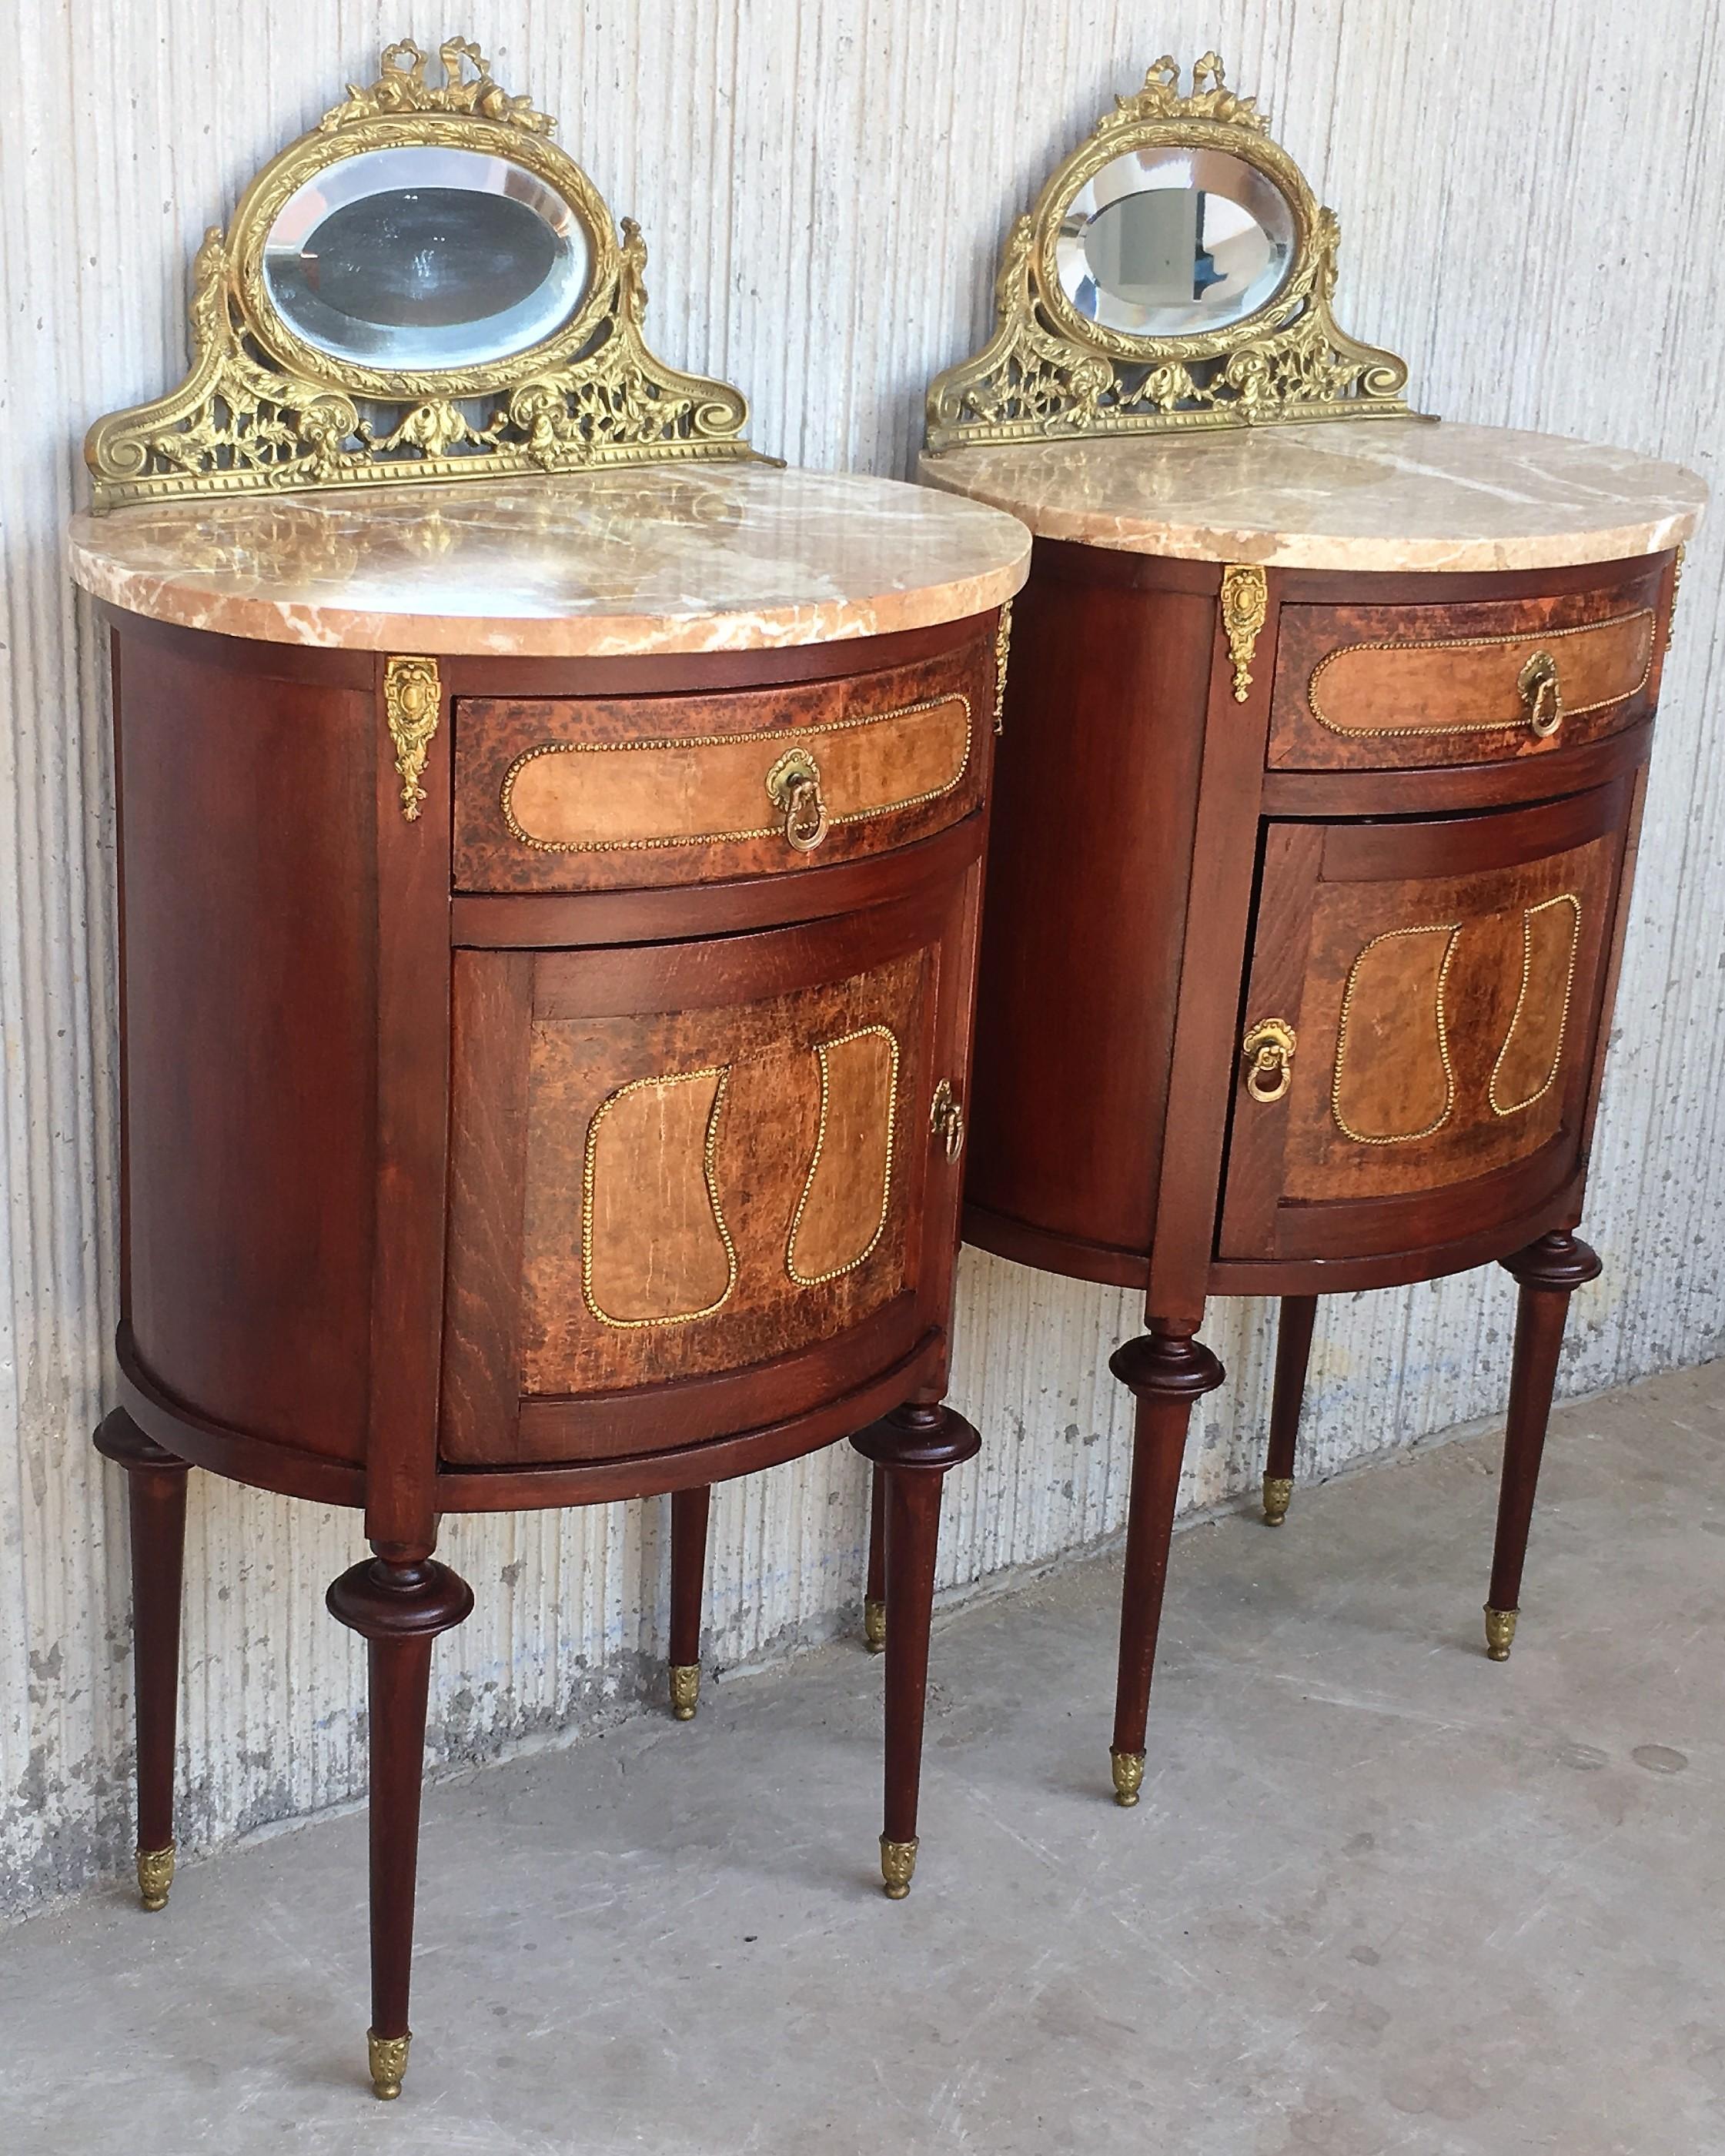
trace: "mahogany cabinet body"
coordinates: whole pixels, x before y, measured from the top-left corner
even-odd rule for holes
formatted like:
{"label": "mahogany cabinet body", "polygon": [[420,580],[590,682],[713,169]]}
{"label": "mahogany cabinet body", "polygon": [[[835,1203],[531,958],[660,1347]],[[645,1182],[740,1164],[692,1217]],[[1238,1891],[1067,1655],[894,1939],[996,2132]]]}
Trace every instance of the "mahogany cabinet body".
{"label": "mahogany cabinet body", "polygon": [[[403,773],[389,724],[389,655],[244,641],[112,613],[122,936],[122,1402],[101,1440],[141,1487],[184,1496],[184,1461],[285,1495],[362,1507],[376,1558],[331,1589],[331,1608],[372,1642],[374,1813],[390,1812],[372,1882],[377,2039],[403,2039],[417,1785],[430,1636],[466,1613],[465,1589],[432,1558],[439,1515],[680,1493],[679,1640],[697,1623],[706,1486],[862,1433],[890,1482],[901,1466],[927,1533],[894,1573],[907,1599],[899,1656],[888,1653],[890,1839],[914,1848],[916,1753],[934,1519],[922,1496],[977,1440],[941,1400],[946,1375],[997,670],[995,615],[871,639],[775,650],[573,660],[443,657],[423,772]],[[166,1821],[160,1662],[177,1632],[153,1602],[139,1649],[153,1715],[144,1839]],[[786,757],[814,771],[814,790],[772,791]]]}
{"label": "mahogany cabinet body", "polygon": [[[1211,1293],[1288,1297],[1271,1479],[1287,1477],[1314,1296],[1420,1281],[1567,1238],[1557,1256],[1518,1272],[1527,1295],[1563,1294],[1589,1275],[1573,1255],[1620,955],[1676,556],[1494,575],[1261,572],[1262,625],[1230,645],[1224,567],[1039,538],[1015,613],[984,927],[965,1219],[966,1238],[1018,1262],[1144,1291],[1151,1352],[1116,1358],[1140,1403],[1135,1474],[1166,1488],[1166,1505],[1134,1505],[1132,1532],[1166,1539],[1175,1482],[1161,1455],[1183,1445],[1187,1409],[1222,1373],[1188,1356]],[[1154,1623],[1126,1609],[1116,1786],[1143,1744],[1134,1665],[1147,1695]]]}

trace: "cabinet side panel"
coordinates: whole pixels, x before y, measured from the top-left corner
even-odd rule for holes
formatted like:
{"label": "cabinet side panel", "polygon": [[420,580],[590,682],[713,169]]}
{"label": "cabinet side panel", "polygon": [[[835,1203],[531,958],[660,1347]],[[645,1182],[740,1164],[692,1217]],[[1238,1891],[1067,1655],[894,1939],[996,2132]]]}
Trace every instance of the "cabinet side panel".
{"label": "cabinet side panel", "polygon": [[353,691],[251,673],[214,641],[127,638],[116,638],[124,838],[127,1309],[138,1357],[162,1389],[211,1419],[290,1446],[357,1461],[364,1447],[375,1155],[372,778],[367,698]]}
{"label": "cabinet side panel", "polygon": [[967,1202],[1047,1231],[1141,1252],[1148,1248],[1161,1146],[1215,609],[1214,595],[1050,576],[1049,549],[1039,541],[1031,581],[1016,602],[1004,735],[999,745],[983,921]]}

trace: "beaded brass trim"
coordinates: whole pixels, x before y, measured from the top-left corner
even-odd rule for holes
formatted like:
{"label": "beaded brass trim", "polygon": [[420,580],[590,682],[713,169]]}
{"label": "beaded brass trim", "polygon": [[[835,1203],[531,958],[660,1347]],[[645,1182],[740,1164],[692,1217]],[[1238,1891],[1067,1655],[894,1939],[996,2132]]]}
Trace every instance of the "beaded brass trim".
{"label": "beaded brass trim", "polygon": [[523,828],[515,814],[512,793],[521,771],[540,757],[564,754],[613,754],[732,747],[757,742],[763,748],[781,749],[784,745],[916,716],[954,703],[963,706],[966,726],[964,750],[952,780],[914,796],[875,804],[829,817],[831,827],[853,824],[919,807],[952,793],[962,784],[968,769],[973,738],[973,711],[969,698],[957,691],[886,711],[796,729],[683,737],[667,737],[623,742],[547,742],[525,751],[511,763],[502,782],[500,804],[503,819],[512,836],[533,850],[561,854],[582,854],[630,850],[654,850],[747,841],[783,835],[780,824],[686,835],[613,840],[563,841],[538,839]]}
{"label": "beaded brass trim", "polygon": [[[814,1045],[819,1071],[819,1107],[815,1144],[788,1237],[785,1260],[787,1275],[799,1286],[811,1286],[825,1283],[862,1265],[877,1248],[889,1218],[893,1183],[901,1049],[896,1036],[885,1024],[875,1024]],[[873,1234],[865,1248],[851,1260],[817,1274],[805,1274],[798,1269],[795,1255],[797,1240],[827,1139],[830,1099],[829,1051],[856,1040],[879,1037],[889,1043],[891,1073],[886,1114],[886,1170],[883,1178],[880,1213]]]}
{"label": "beaded brass trim", "polygon": [[[1448,923],[1404,927],[1375,935],[1363,947],[1350,967],[1338,1019],[1335,1064],[1331,1091],[1332,1113],[1337,1126],[1348,1138],[1366,1145],[1384,1145],[1413,1142],[1430,1137],[1445,1126],[1454,1110],[1456,1086],[1449,1048],[1445,1001],[1446,980],[1460,940],[1463,924]],[[1445,1102],[1441,1114],[1420,1130],[1375,1136],[1358,1132],[1348,1124],[1343,1113],[1340,1097],[1345,1059],[1348,1026],[1358,970],[1368,955],[1382,942],[1404,937],[1435,934],[1447,934],[1448,940],[1439,973],[1435,999],[1435,1014],[1440,1055],[1445,1081]]]}
{"label": "beaded brass trim", "polygon": [[1642,691],[1651,676],[1655,638],[1655,615],[1651,608],[1638,608],[1628,613],[1553,630],[1530,630],[1513,634],[1427,640],[1411,639],[1360,642],[1337,648],[1326,655],[1313,670],[1307,685],[1307,701],[1313,719],[1327,731],[1346,738],[1444,737],[1491,733],[1519,734],[1526,730],[1526,715],[1500,721],[1354,726],[1343,724],[1327,716],[1318,702],[1318,685],[1323,674],[1341,658],[1359,652],[1461,650],[1521,644],[1540,644],[1640,621],[1646,624],[1646,649],[1640,675],[1635,684],[1620,695],[1584,705],[1564,705],[1565,717],[1580,716],[1628,701]]}
{"label": "beaded brass trim", "polygon": [[[716,1177],[716,1151],[721,1117],[726,1096],[731,1068],[727,1064],[674,1075],[639,1078],[616,1089],[600,1103],[588,1125],[583,1170],[582,1281],[583,1300],[590,1314],[599,1322],[616,1329],[632,1330],[681,1325],[710,1317],[721,1308],[735,1291],[739,1275],[738,1255],[723,1209]],[[593,1220],[597,1141],[603,1118],[618,1102],[636,1091],[650,1087],[664,1087],[714,1077],[719,1081],[708,1119],[703,1151],[703,1175],[708,1199],[727,1260],[727,1281],[717,1299],[701,1309],[646,1318],[619,1318],[606,1312],[598,1302],[593,1283]]]}
{"label": "beaded brass trim", "polygon": [[[1578,959],[1583,910],[1579,895],[1567,891],[1523,911],[1522,975],[1516,1004],[1506,1036],[1494,1064],[1487,1090],[1489,1104],[1494,1115],[1502,1119],[1524,1111],[1541,1099],[1554,1083],[1561,1065]],[[1573,916],[1569,952],[1557,1040],[1550,1068],[1543,1083],[1525,1099],[1505,1106],[1497,1098],[1498,1078],[1522,1012],[1530,983],[1532,951],[1532,923],[1535,916],[1562,904],[1571,906]]]}

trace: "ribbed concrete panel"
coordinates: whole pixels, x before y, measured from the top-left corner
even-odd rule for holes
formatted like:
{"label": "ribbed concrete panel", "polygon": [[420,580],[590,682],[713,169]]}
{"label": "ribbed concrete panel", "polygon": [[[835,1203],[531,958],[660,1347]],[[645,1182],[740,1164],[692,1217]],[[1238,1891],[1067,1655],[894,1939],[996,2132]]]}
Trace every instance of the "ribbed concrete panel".
{"label": "ribbed concrete panel", "polygon": [[[220,9],[203,0],[25,0],[0,90],[0,1908],[18,1909],[126,1864],[131,1840],[123,1492],[86,1445],[105,1397],[115,1299],[112,875],[104,660],[91,617],[63,579],[59,531],[84,489],[78,443],[90,418],[179,378],[190,256],[252,170],[402,33],[476,35],[509,85],[530,88],[617,211],[644,223],[656,347],[747,389],[760,446],[816,467],[910,471],[926,380],[983,333],[999,240],[1055,155],[1158,54],[1219,45],[1343,222],[1343,320],[1405,354],[1427,409],[1642,447],[1715,474],[1722,311],[1705,237],[1725,224],[1722,33],[1707,0],[1439,1],[1419,9],[1304,0],[1143,8],[1101,0],[929,6],[925,0],[668,0],[468,5],[448,20],[336,0]],[[1579,1301],[1563,1383],[1576,1392],[1715,1352],[1725,1332],[1720,897],[1724,834],[1715,650],[1725,519],[1691,549],[1590,1209],[1607,1271]],[[362,1549],[354,1521],[195,1477],[192,1500],[183,1752],[187,1842],[196,1847],[351,1795],[363,1781],[362,1658],[321,1608],[324,1584]],[[988,1440],[950,1496],[942,1578],[954,1589],[1112,1532],[1122,1520],[1131,1428],[1106,1356],[1137,1325],[1131,1297],[1052,1281],[970,1254],[962,1265],[957,1392]],[[666,1506],[458,1522],[445,1548],[479,1593],[475,1618],[438,1650],[432,1745],[439,1758],[474,1758],[634,1708],[657,1677],[665,1628]],[[1320,1317],[1303,1475],[1501,1408],[1512,1310],[1496,1275],[1328,1304]],[[711,1533],[712,1656],[731,1665],[829,1633],[856,1602],[866,1503],[861,1464],[845,1449],[724,1491]],[[1207,1330],[1231,1378],[1203,1408],[1187,1498],[1213,1504],[1258,1475],[1274,1313],[1218,1304]]]}

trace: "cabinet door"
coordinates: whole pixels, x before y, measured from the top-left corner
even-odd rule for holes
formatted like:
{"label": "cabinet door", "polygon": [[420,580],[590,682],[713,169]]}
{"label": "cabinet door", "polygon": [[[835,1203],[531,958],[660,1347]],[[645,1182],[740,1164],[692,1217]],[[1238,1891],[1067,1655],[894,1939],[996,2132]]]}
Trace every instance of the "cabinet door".
{"label": "cabinet door", "polygon": [[1264,1020],[1279,1020],[1294,1036],[1284,1071],[1275,1047],[1256,1072],[1243,1054],[1236,1079],[1218,1253],[1223,1259],[1355,1257],[1422,1247],[1509,1220],[1560,1187],[1578,1165],[1633,789],[1630,778],[1530,809],[1422,821],[1266,825],[1243,1029],[1247,1040]]}
{"label": "cabinet door", "polygon": [[791,1417],[879,1375],[947,1321],[959,1174],[931,1126],[937,1086],[960,1080],[974,874],[957,890],[822,923],[699,942],[583,951],[459,952],[455,962],[450,1231],[442,1451],[457,1465],[601,1459],[700,1442]]}

